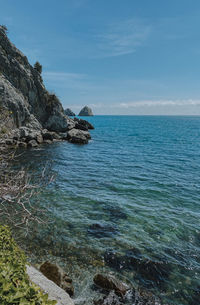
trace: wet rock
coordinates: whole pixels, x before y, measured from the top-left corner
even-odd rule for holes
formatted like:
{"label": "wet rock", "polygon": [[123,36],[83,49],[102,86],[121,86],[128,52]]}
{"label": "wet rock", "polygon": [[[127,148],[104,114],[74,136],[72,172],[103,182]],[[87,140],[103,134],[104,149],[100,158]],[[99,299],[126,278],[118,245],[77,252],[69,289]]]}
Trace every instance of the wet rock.
{"label": "wet rock", "polygon": [[140,278],[140,277],[145,280],[145,283],[144,284],[148,287],[152,287],[156,286],[161,287],[165,282],[168,278],[171,270],[171,268],[169,264],[164,262],[158,262],[147,260],[142,260],[135,266],[135,270],[136,270],[139,276],[139,280]]}
{"label": "wet rock", "polygon": [[91,123],[86,120],[80,119],[78,118],[74,118],[74,121],[81,125],[86,127],[88,129],[94,129],[94,127]]}
{"label": "wet rock", "polygon": [[83,107],[79,113],[79,116],[93,116],[92,109],[87,106],[86,106],[84,107]]}
{"label": "wet rock", "polygon": [[38,145],[38,144],[36,140],[32,140],[28,142],[27,147],[31,148],[39,146]]}
{"label": "wet rock", "polygon": [[89,226],[88,233],[92,235],[97,238],[109,237],[113,237],[111,236],[118,234],[118,232],[116,228],[112,226],[108,225],[98,224],[100,223],[96,223]]}
{"label": "wet rock", "polygon": [[64,113],[68,116],[75,116],[75,113],[69,108],[68,108],[64,110]]}
{"label": "wet rock", "polygon": [[89,139],[92,137],[90,136],[89,132],[80,130],[74,128],[69,131],[68,132],[68,141],[72,143],[83,144],[87,144]]}
{"label": "wet rock", "polygon": [[120,298],[116,295],[114,291],[111,291],[108,296],[106,296],[103,298],[97,301],[94,301],[94,305],[119,305],[124,304],[120,302]]}
{"label": "wet rock", "polygon": [[63,290],[64,289],[70,296],[73,296],[74,294],[74,288],[72,284],[72,283],[64,281],[61,286]]}
{"label": "wet rock", "polygon": [[118,270],[125,269],[126,267],[126,262],[123,258],[123,257],[118,255],[117,252],[116,252],[112,250],[109,249],[105,251],[104,255],[104,259],[107,265],[114,269]]}
{"label": "wet rock", "polygon": [[47,261],[40,266],[40,270],[47,278],[55,283],[60,287],[63,289],[71,296],[74,294],[74,289],[72,285],[72,281],[68,276],[63,270],[62,268],[61,268],[57,265]]}
{"label": "wet rock", "polygon": [[117,295],[121,296],[125,295],[128,290],[130,290],[130,287],[126,284],[120,281],[113,276],[111,275],[107,275],[97,274],[96,276],[95,274],[94,280],[93,278],[95,284],[100,287],[106,290],[114,290]]}

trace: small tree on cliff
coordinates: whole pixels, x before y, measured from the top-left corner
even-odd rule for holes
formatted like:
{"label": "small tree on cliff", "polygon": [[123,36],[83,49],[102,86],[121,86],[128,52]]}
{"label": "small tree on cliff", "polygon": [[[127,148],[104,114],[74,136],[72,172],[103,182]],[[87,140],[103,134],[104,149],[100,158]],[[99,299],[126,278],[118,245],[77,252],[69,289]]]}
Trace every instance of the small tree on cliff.
{"label": "small tree on cliff", "polygon": [[34,69],[37,70],[41,75],[42,71],[42,66],[37,60],[36,63],[34,65]]}
{"label": "small tree on cliff", "polygon": [[7,34],[8,32],[8,28],[4,25],[0,25],[0,27],[4,32],[5,33]]}

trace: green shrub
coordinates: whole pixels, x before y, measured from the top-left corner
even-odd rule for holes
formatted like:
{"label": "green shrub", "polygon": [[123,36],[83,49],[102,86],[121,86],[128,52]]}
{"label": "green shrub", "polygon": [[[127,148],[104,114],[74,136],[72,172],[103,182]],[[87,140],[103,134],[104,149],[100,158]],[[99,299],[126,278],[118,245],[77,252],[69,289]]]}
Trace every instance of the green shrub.
{"label": "green shrub", "polygon": [[26,273],[26,267],[27,261],[25,255],[22,250],[20,250],[11,235],[9,228],[4,226],[0,226],[0,304],[3,305],[52,305],[56,304],[56,301],[49,301],[47,295],[40,291],[40,290],[37,286],[30,283],[28,276]]}
{"label": "green shrub", "polygon": [[36,63],[34,65],[34,69],[37,70],[41,75],[42,71],[42,66],[37,60]]}

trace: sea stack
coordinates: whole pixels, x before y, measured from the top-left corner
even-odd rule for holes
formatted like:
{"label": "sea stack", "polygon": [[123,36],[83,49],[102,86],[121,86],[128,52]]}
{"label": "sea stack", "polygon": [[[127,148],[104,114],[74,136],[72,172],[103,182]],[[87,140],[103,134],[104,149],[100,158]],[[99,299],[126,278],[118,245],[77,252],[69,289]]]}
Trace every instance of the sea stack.
{"label": "sea stack", "polygon": [[64,113],[68,116],[75,116],[75,113],[69,108],[68,108],[64,110]]}
{"label": "sea stack", "polygon": [[93,116],[93,114],[92,109],[87,106],[86,106],[82,109],[81,110],[79,114],[79,116]]}

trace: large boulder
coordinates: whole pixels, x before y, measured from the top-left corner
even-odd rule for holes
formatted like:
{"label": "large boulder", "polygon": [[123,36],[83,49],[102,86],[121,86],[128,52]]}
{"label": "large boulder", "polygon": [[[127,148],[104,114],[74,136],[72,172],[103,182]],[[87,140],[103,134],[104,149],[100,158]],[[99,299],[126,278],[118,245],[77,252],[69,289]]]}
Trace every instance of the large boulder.
{"label": "large boulder", "polygon": [[74,128],[69,131],[68,132],[68,141],[72,143],[81,144],[87,144],[89,139],[91,139],[91,137],[89,133],[89,132],[81,130],[79,130]]}
{"label": "large boulder", "polygon": [[70,277],[64,272],[64,270],[57,265],[47,261],[40,266],[40,270],[48,279],[52,281],[56,284],[63,289],[71,296],[74,294],[74,289],[72,285],[72,281]]}
{"label": "large boulder", "polygon": [[79,116],[93,116],[93,114],[92,109],[87,106],[83,107],[79,113]]}
{"label": "large boulder", "polygon": [[68,116],[75,116],[75,113],[69,108],[68,108],[64,110],[64,113]]}
{"label": "large boulder", "polygon": [[[77,118],[74,118],[74,121],[78,123],[77,124],[81,125],[88,129],[94,129],[94,126],[89,122],[85,120]],[[76,128],[78,129],[77,126]]]}

